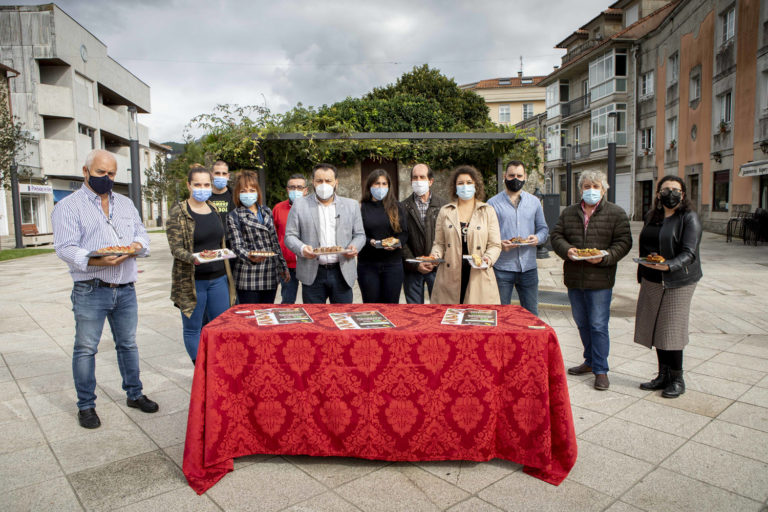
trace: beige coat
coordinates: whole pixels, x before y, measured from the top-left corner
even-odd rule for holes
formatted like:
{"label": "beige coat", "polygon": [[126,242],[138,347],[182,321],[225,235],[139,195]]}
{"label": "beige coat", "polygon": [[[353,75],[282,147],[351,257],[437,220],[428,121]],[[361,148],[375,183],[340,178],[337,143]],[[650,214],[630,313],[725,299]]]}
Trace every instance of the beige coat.
{"label": "beige coat", "polygon": [[[441,208],[436,221],[435,238],[431,253],[437,257],[446,259],[438,268],[431,300],[433,304],[459,304],[461,285],[462,243],[457,203],[452,202]],[[469,223],[467,237],[467,244],[470,252],[487,258],[494,264],[501,253],[500,232],[497,215],[494,209],[486,203],[477,201],[476,206]],[[470,275],[464,299],[464,304],[500,304],[500,297],[492,265],[485,270],[470,268]]]}

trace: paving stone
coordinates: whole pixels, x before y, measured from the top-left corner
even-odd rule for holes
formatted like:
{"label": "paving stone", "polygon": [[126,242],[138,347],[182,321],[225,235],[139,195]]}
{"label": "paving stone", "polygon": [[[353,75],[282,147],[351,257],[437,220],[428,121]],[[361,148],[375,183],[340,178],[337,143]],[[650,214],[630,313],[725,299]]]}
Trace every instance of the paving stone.
{"label": "paving stone", "polygon": [[3,510],[24,511],[50,510],[58,512],[79,511],[83,510],[69,483],[66,478],[61,477],[10,491],[3,494],[2,505]]}
{"label": "paving stone", "polygon": [[608,419],[579,436],[580,438],[597,444],[609,449],[623,453],[632,457],[656,464],[662,460],[672,451],[684,443],[686,439],[623,420],[614,417]]}
{"label": "paving stone", "polygon": [[178,444],[185,441],[188,411],[180,411],[175,413],[167,415],[163,415],[155,417],[154,414],[145,414],[146,418],[142,421],[138,422],[139,427],[161,448]]}
{"label": "paving stone", "polygon": [[712,447],[694,442],[688,442],[661,464],[665,468],[722,488],[754,500],[762,501],[768,498],[768,464],[744,457]]}
{"label": "paving stone", "polygon": [[732,400],[703,393],[693,390],[686,390],[685,393],[677,398],[671,399],[662,397],[660,391],[649,395],[644,399],[670,407],[678,408],[693,413],[713,418],[718,416],[724,410],[733,402]]}
{"label": "paving stone", "polygon": [[[69,476],[70,482],[83,503],[88,510],[110,510],[134,503],[187,486],[186,481],[178,467],[158,450],[75,473]],[[145,508],[141,510],[163,510],[162,508]],[[173,507],[164,510],[177,510]],[[207,500],[201,500],[204,504]]]}
{"label": "paving stone", "polygon": [[48,446],[41,445],[21,450],[0,454],[0,492],[25,487],[56,478],[64,476]]}
{"label": "paving stone", "polygon": [[[175,391],[180,389],[174,382],[159,373],[149,370],[143,369],[140,374],[140,379],[143,386],[142,392],[146,395],[153,399],[155,393],[166,391]],[[119,372],[111,374],[111,378],[99,380],[97,379],[99,385],[110,397],[114,401],[124,404],[127,397],[125,392],[122,388],[122,379]]]}
{"label": "paving stone", "polygon": [[23,379],[17,379],[17,382],[22,392],[25,396],[32,396],[40,394],[45,394],[60,391],[71,390],[74,386],[71,368],[67,371]]}
{"label": "paving stone", "polygon": [[625,420],[681,437],[689,438],[710,422],[711,418],[668,406],[663,403],[659,403],[647,400],[640,400],[616,414],[616,417]]}
{"label": "paving stone", "polygon": [[756,512],[759,507],[759,503],[727,491],[661,468],[659,468],[645,478],[622,497],[622,501],[629,503],[643,510],[665,512],[672,511],[681,512],[726,511],[732,512],[743,511]]}
{"label": "paving stone", "polygon": [[413,464],[442,479],[469,492],[474,493],[501,479],[511,473],[522,469],[522,465],[499,459],[495,459],[487,462],[454,461],[414,462]]}
{"label": "paving stone", "polygon": [[711,362],[729,365],[749,369],[766,374],[768,371],[768,359],[763,358],[752,355],[747,355],[730,352],[722,352],[711,358]]}
{"label": "paving stone", "polygon": [[765,408],[768,408],[768,389],[763,388],[759,387],[753,387],[738,398],[738,402],[744,402]]}
{"label": "paving stone", "polygon": [[[198,496],[189,486],[185,485],[177,489],[116,509],[122,512],[143,512],[152,511],[187,512],[212,512],[221,510],[211,499],[204,495]],[[175,474],[172,478],[176,478]]]}
{"label": "paving stone", "polygon": [[610,497],[588,487],[567,479],[558,486],[554,486],[525,474],[517,471],[478,493],[478,497],[506,511],[521,512],[525,511],[548,512],[577,511],[601,511],[612,501]]}
{"label": "paving stone", "polygon": [[697,391],[705,394],[717,396],[734,400],[738,398],[751,388],[749,384],[728,380],[699,373],[694,371],[684,373],[684,378],[687,390]]}
{"label": "paving stone", "polygon": [[362,510],[398,511],[405,510],[417,510],[422,511],[443,510],[469,497],[469,493],[451,485],[444,480],[408,463],[394,463],[337,488],[336,492]]}
{"label": "paving stone", "polygon": [[605,512],[643,512],[642,510],[637,508],[633,506],[620,501],[616,501],[618,502],[613,503],[610,507],[605,510]]}
{"label": "paving stone", "polygon": [[470,498],[451,507],[447,512],[499,512],[502,510],[476,497],[470,497]]}
{"label": "paving stone", "polygon": [[71,366],[71,357],[58,347],[53,348],[48,348],[9,353],[10,354],[4,354],[4,358],[8,365],[12,367],[19,365],[24,365],[43,361],[58,360],[64,360],[69,361]]}
{"label": "paving stone", "polygon": [[391,463],[388,462],[353,458],[332,457],[291,456],[283,458],[329,488],[334,489],[343,484],[366,475]]}
{"label": "paving stone", "polygon": [[0,425],[9,422],[22,421],[30,419],[33,417],[31,412],[26,402],[23,398],[14,398],[16,399],[6,400],[0,403]]}
{"label": "paving stone", "polygon": [[69,372],[71,376],[72,363],[71,360],[62,354],[60,358],[44,360],[21,364],[10,364],[9,368],[15,379],[21,379],[53,374],[58,373]]}
{"label": "paving stone", "polygon": [[693,437],[693,441],[705,444],[764,462],[768,463],[768,433],[723,421],[714,420]]}
{"label": "paving stone", "polygon": [[726,364],[718,363],[710,360],[701,364],[696,367],[696,373],[708,375],[746,384],[753,385],[766,376],[766,372]]}
{"label": "paving stone", "polygon": [[13,380],[13,376],[11,374],[9,370],[6,366],[0,366],[0,383],[4,383],[9,382]]}
{"label": "paving stone", "polygon": [[348,502],[334,492],[331,491],[315,496],[303,502],[284,509],[285,512],[356,512],[360,510],[352,504]]}
{"label": "paving stone", "polygon": [[79,436],[85,433],[107,430],[118,428],[132,429],[137,426],[126,416],[114,402],[101,403],[98,399],[96,409],[102,424],[97,430],[88,430],[81,427],[78,420],[78,412],[75,402],[71,402],[66,408],[66,412],[54,413],[37,417],[39,425],[49,442],[54,442],[73,437]]}
{"label": "paving stone", "polygon": [[639,398],[643,398],[651,393],[650,391],[643,390],[639,388],[639,384],[645,381],[635,376],[623,374],[622,372],[609,372],[610,386],[610,390],[615,392]]}
{"label": "paving stone", "polygon": [[572,405],[574,405],[607,415],[612,415],[627,407],[639,399],[638,398],[608,390],[609,391],[598,391],[593,388],[593,383],[594,377],[583,383],[569,387],[570,398]]}
{"label": "paving stone", "polygon": [[609,417],[610,416],[584,408],[578,406],[572,405],[572,411],[575,427],[575,433],[578,435]]}
{"label": "paving stone", "polygon": [[46,442],[37,424],[34,420],[8,422],[0,425],[0,453],[6,453],[45,444]]}
{"label": "paving stone", "polygon": [[768,432],[768,408],[757,406],[751,404],[739,402],[734,402],[731,406],[718,416],[718,419],[726,421],[766,432]]}
{"label": "paving stone", "polygon": [[[164,391],[144,391],[148,396],[159,405],[159,410],[152,414],[152,418],[169,415],[181,412],[187,413],[189,405],[190,397],[189,392],[183,390],[170,381],[168,386],[163,385]],[[125,397],[124,395],[116,400],[117,405],[134,421],[140,422],[149,419],[147,413],[143,413],[140,409],[127,407]]]}
{"label": "paving stone", "polygon": [[576,463],[568,476],[568,480],[577,482],[611,496],[619,497],[636,483],[654,467],[648,463],[587,441],[581,440],[578,447],[579,451]]}

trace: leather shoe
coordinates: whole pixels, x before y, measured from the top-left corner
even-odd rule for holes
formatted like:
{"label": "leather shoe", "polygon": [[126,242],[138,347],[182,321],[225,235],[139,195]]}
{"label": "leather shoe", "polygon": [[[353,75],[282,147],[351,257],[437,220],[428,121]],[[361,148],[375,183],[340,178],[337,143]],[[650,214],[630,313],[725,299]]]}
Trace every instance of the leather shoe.
{"label": "leather shoe", "polygon": [[664,389],[668,386],[669,382],[669,367],[665,365],[659,365],[659,371],[657,377],[648,382],[642,383],[639,385],[640,389],[650,391]]}
{"label": "leather shoe", "polygon": [[606,374],[595,374],[594,388],[597,390],[608,390],[610,385],[609,380]]}
{"label": "leather shoe", "polygon": [[585,363],[582,363],[581,365],[574,367],[568,368],[567,373],[573,375],[581,375],[585,374],[592,373],[592,368]]}
{"label": "leather shoe", "polygon": [[149,413],[153,413],[159,411],[159,405],[155,402],[149,399],[146,395],[142,395],[136,400],[127,399],[126,403],[128,407],[139,408],[142,412]]}
{"label": "leather shoe", "polygon": [[80,426],[84,428],[91,429],[97,428],[101,425],[100,420],[94,408],[90,408],[83,410],[79,410],[78,414],[78,418]]}
{"label": "leather shoe", "polygon": [[661,393],[662,397],[667,398],[676,398],[685,393],[685,383],[683,377],[683,370],[673,370],[669,369],[669,381],[667,386]]}

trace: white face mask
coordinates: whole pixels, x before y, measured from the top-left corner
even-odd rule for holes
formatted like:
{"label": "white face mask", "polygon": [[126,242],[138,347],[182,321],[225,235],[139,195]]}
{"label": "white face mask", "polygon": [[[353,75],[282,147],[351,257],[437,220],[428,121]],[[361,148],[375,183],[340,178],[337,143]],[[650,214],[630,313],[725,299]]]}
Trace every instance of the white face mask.
{"label": "white face mask", "polygon": [[322,200],[327,200],[332,196],[334,192],[334,188],[328,184],[324,183],[315,187],[315,192],[318,198]]}
{"label": "white face mask", "polygon": [[425,180],[419,180],[417,181],[412,181],[412,188],[414,193],[418,196],[423,196],[429,192],[429,182]]}

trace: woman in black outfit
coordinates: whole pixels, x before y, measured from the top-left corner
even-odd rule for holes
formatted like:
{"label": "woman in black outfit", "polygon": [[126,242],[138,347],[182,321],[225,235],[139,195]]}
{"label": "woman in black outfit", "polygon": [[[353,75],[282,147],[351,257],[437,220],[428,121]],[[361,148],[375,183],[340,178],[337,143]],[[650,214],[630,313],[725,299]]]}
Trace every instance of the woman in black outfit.
{"label": "woman in black outfit", "polygon": [[[376,169],[370,173],[363,191],[361,206],[362,219],[368,244],[362,249],[358,257],[358,282],[364,303],[398,303],[404,278],[402,249],[408,238],[407,225],[404,208],[397,201],[390,189],[391,180],[389,174],[384,169]],[[389,237],[396,237],[400,243],[398,247],[376,248],[377,243]]]}
{"label": "woman in black outfit", "polygon": [[702,230],[698,216],[691,208],[684,181],[677,176],[667,175],[658,182],[654,207],[648,215],[640,235],[640,258],[655,253],[665,258],[665,262],[655,264],[641,263],[638,269],[638,280],[641,286],[638,298],[634,341],[649,348],[656,347],[659,367],[657,378],[640,385],[643,390],[662,390],[662,397],[674,399],[685,392],[685,384],[683,378],[683,350],[689,341],[688,330],[691,303],[696,284],[702,276],[699,248]]}

